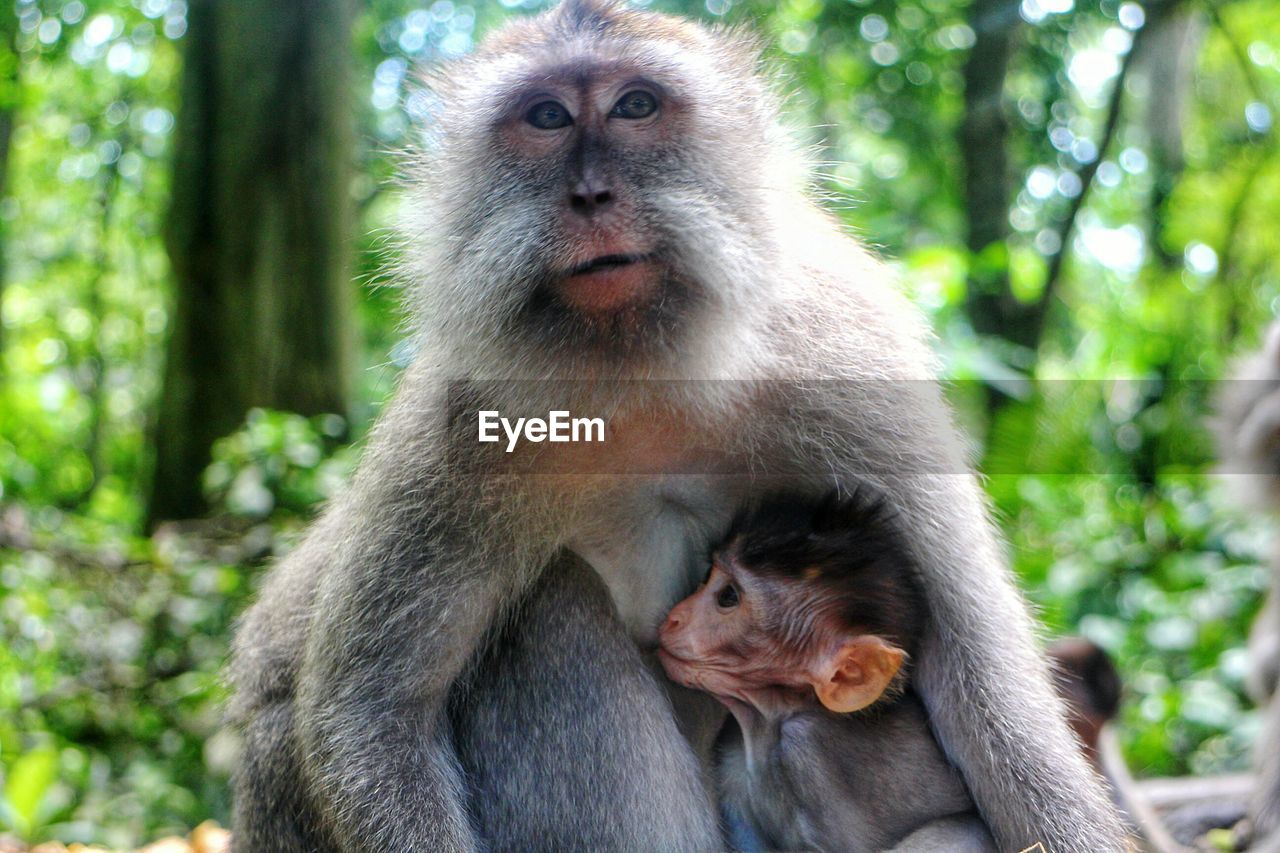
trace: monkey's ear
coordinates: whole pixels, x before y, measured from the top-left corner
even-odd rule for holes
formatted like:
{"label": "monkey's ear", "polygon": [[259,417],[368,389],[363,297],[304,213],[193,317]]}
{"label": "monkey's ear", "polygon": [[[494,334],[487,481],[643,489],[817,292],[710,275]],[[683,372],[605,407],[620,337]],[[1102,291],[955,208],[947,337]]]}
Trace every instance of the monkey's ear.
{"label": "monkey's ear", "polygon": [[847,713],[863,709],[876,701],[888,687],[900,668],[904,658],[904,652],[878,636],[864,635],[850,639],[824,661],[819,662],[813,681],[815,692],[822,705],[835,713]]}

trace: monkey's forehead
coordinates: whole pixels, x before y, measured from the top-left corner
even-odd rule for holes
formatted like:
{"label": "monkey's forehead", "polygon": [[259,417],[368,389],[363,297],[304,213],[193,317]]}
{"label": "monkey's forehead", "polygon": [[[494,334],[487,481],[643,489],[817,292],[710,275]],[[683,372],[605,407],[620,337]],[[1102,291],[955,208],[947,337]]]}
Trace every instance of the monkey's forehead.
{"label": "monkey's forehead", "polygon": [[593,74],[635,74],[666,88],[669,95],[680,97],[687,88],[689,96],[722,93],[755,77],[762,49],[756,35],[744,29],[713,28],[693,21],[598,0],[569,1],[537,17],[514,19],[484,38],[473,53],[427,72],[427,81],[443,98],[476,104],[487,99],[492,102],[539,85],[579,83]]}
{"label": "monkey's forehead", "polygon": [[622,3],[597,0],[566,0],[544,13],[533,17],[515,17],[485,36],[478,49],[477,54],[530,51],[540,45],[564,45],[576,39],[598,42],[613,41],[664,41],[681,44],[687,49],[705,49],[714,31],[692,20],[628,6]]}
{"label": "monkey's forehead", "polygon": [[606,77],[637,76],[659,85],[674,97],[695,97],[698,90],[712,87],[733,72],[714,52],[690,50],[686,44],[669,40],[575,36],[567,41],[534,43],[518,50],[483,50],[456,68],[444,70],[451,90],[463,97],[503,101],[533,89],[548,85],[581,86]]}

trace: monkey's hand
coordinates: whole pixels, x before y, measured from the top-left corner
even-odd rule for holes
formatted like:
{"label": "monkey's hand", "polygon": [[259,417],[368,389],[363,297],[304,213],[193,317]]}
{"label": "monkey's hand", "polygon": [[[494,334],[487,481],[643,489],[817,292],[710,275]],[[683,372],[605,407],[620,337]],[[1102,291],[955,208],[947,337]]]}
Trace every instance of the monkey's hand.
{"label": "monkey's hand", "polygon": [[410,709],[377,708],[358,702],[341,707],[330,703],[306,705],[302,717],[311,721],[300,733],[311,751],[305,764],[322,813],[330,823],[342,851],[430,850],[452,853],[479,849],[468,820],[462,776],[445,726],[438,720],[427,721],[419,708],[416,716]]}
{"label": "monkey's hand", "polygon": [[1249,635],[1248,648],[1249,660],[1245,683],[1250,697],[1260,705],[1270,701],[1275,694],[1280,675],[1280,589],[1275,588],[1273,579],[1273,588],[1269,591],[1263,608],[1255,619]]}

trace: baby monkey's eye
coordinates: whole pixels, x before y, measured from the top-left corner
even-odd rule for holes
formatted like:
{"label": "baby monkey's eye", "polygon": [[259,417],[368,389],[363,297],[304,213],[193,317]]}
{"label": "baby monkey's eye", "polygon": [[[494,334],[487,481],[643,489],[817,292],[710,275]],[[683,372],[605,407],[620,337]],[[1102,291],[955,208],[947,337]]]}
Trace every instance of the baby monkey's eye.
{"label": "baby monkey's eye", "polygon": [[549,100],[536,104],[530,108],[525,116],[525,120],[534,127],[541,129],[558,129],[570,125],[572,121],[567,109],[561,104],[555,101]]}
{"label": "baby monkey's eye", "polygon": [[717,594],[716,600],[717,606],[723,609],[731,609],[737,606],[739,602],[739,594],[736,588],[731,584],[723,587]]}
{"label": "baby monkey's eye", "polygon": [[626,93],[622,96],[612,110],[611,115],[615,117],[634,119],[644,118],[654,113],[658,106],[657,98],[650,93],[642,90],[637,90]]}

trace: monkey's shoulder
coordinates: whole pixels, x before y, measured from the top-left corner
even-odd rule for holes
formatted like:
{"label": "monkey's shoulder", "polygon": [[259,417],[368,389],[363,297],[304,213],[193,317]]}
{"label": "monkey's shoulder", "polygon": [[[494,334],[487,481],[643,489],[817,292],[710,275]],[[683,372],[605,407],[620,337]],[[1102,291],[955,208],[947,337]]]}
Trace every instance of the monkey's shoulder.
{"label": "monkey's shoulder", "polygon": [[885,379],[927,379],[936,376],[936,360],[931,350],[931,333],[923,313],[900,292],[888,267],[871,258],[839,267],[804,265],[798,274],[799,283],[788,291],[768,319],[770,339],[788,342],[778,354],[788,369],[798,376],[812,375],[836,378]]}

